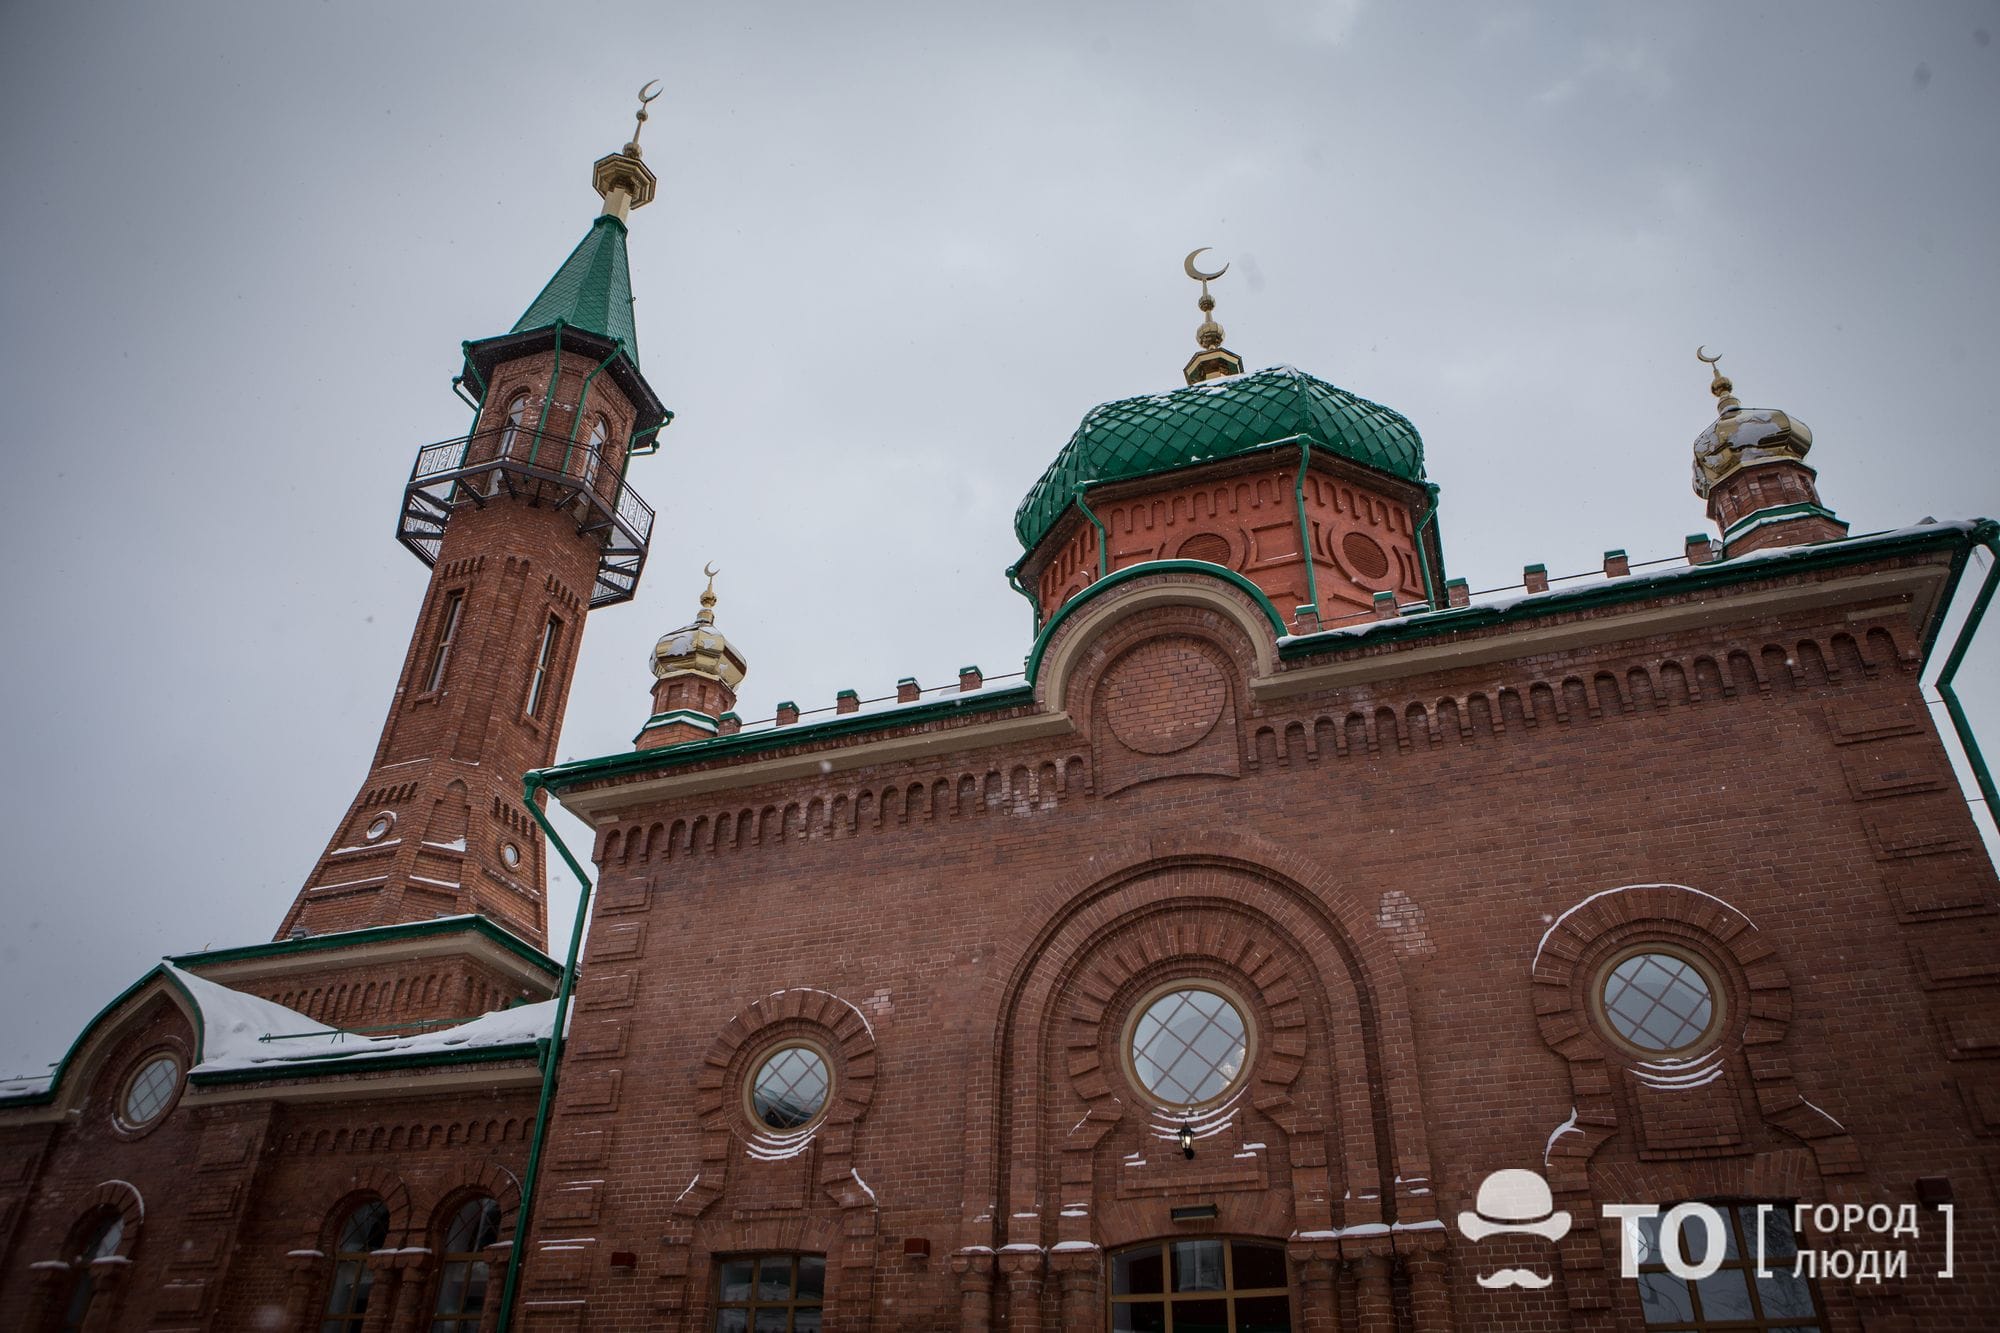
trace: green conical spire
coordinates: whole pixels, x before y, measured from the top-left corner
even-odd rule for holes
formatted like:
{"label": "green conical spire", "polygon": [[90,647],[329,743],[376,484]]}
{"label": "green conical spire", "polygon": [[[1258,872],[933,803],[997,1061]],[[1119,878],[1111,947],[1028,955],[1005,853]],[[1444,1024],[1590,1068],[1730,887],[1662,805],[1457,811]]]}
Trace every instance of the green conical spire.
{"label": "green conical spire", "polygon": [[595,219],[591,228],[509,332],[518,333],[561,324],[623,342],[628,356],[637,365],[636,331],[625,239],[627,227],[609,211]]}

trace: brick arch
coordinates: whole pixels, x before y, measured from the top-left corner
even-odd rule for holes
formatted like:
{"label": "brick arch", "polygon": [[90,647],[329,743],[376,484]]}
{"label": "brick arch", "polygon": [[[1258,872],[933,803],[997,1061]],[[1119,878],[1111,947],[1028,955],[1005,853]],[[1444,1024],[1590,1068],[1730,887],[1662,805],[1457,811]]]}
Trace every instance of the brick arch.
{"label": "brick arch", "polygon": [[493,1198],[501,1209],[500,1240],[510,1239],[518,1219],[521,1182],[513,1172],[495,1162],[480,1160],[466,1178],[443,1192],[428,1212],[427,1234],[441,1240],[444,1232],[457,1208],[470,1199],[484,1197]]}
{"label": "brick arch", "polygon": [[384,1167],[370,1166],[357,1170],[343,1189],[329,1200],[316,1218],[307,1223],[308,1228],[291,1248],[295,1250],[318,1250],[330,1256],[337,1238],[337,1229],[351,1208],[365,1198],[379,1198],[388,1209],[389,1217],[386,1246],[392,1248],[421,1243],[421,1238],[410,1239],[417,1217],[409,1187],[400,1176]]}
{"label": "brick arch", "polygon": [[1217,567],[1215,574],[1184,570],[1150,571],[1127,580],[1116,574],[1103,582],[1103,592],[1091,592],[1067,603],[1047,629],[1030,662],[1037,701],[1047,707],[1067,709],[1075,692],[1071,681],[1080,670],[1091,675],[1092,647],[1105,632],[1131,616],[1159,607],[1181,607],[1197,612],[1199,624],[1232,647],[1232,656],[1248,657],[1245,675],[1256,680],[1269,677],[1277,670],[1276,635],[1264,605]]}
{"label": "brick arch", "polygon": [[871,1254],[878,1223],[876,1197],[860,1176],[854,1162],[856,1132],[873,1101],[878,1051],[872,1026],[856,1005],[835,993],[815,988],[795,987],[746,1003],[722,1028],[704,1055],[695,1076],[693,1106],[700,1125],[700,1163],[695,1177],[669,1206],[666,1242],[674,1246],[690,1245],[697,1222],[704,1227],[703,1243],[712,1251],[800,1247],[773,1241],[767,1224],[722,1216],[703,1221],[703,1214],[723,1194],[739,1138],[749,1144],[737,1094],[753,1060],[770,1041],[791,1035],[812,1037],[828,1049],[835,1061],[833,1101],[820,1123],[798,1141],[794,1156],[814,1168],[819,1195],[832,1202],[838,1214],[808,1205],[799,1224],[839,1273],[827,1292],[830,1327],[842,1310],[859,1325],[872,1305],[873,1267],[839,1265],[837,1257],[847,1244]]}
{"label": "brick arch", "polygon": [[82,1234],[106,1214],[116,1213],[123,1223],[119,1242],[112,1252],[113,1256],[130,1259],[136,1249],[146,1214],[145,1202],[138,1189],[122,1178],[102,1182],[92,1191],[66,1238],[64,1259],[89,1239]]}
{"label": "brick arch", "polygon": [[[1551,1189],[1580,1219],[1593,1216],[1590,1159],[1621,1129],[1612,1068],[1629,1060],[1598,1032],[1585,1007],[1587,979],[1614,949],[1649,938],[1678,943],[1717,958],[1735,974],[1726,983],[1739,992],[1742,1011],[1729,1025],[1748,1070],[1763,1121],[1803,1144],[1819,1177],[1846,1176],[1862,1170],[1858,1143],[1839,1125],[1805,1098],[1777,1048],[1788,1032],[1792,1011],[1791,982],[1775,951],[1747,915],[1717,896],[1688,886],[1662,883],[1615,886],[1587,896],[1558,917],[1545,934],[1529,966],[1536,1020],[1545,1043],[1570,1064],[1573,1101],[1569,1117],[1550,1137],[1543,1162]],[[1780,1154],[1757,1154],[1748,1165],[1725,1168],[1712,1163],[1675,1162],[1677,1170],[1698,1170],[1753,1194],[1782,1186],[1800,1188],[1801,1162]],[[1602,1286],[1600,1244],[1592,1228],[1580,1227],[1558,1245],[1572,1288]]]}
{"label": "brick arch", "polygon": [[[1342,889],[1321,867],[1259,837],[1228,833],[1164,833],[1098,850],[1083,868],[1023,903],[1022,916],[1044,924],[1022,947],[1011,969],[988,984],[996,1026],[992,1054],[967,1069],[967,1178],[961,1222],[961,1244],[978,1249],[999,1238],[1000,1213],[1035,1212],[1040,1166],[1030,1151],[1027,1171],[1003,1172],[1003,1162],[1021,1159],[1015,1137],[1030,1120],[1033,1078],[1021,1074],[1019,1047],[1044,1025],[1060,971],[1077,957],[1087,934],[1115,920],[1131,905],[1129,886],[1176,871],[1224,870],[1256,885],[1254,911],[1279,925],[1293,947],[1333,964],[1322,969],[1323,982],[1354,1018],[1335,1060],[1358,1077],[1343,1080],[1337,1102],[1346,1174],[1357,1197],[1377,1190],[1385,1162],[1408,1183],[1431,1176],[1407,991],[1392,952],[1374,926],[1370,907]],[[1429,1219],[1435,1206],[1430,1194],[1411,1195],[1405,1186],[1387,1210],[1402,1221]]]}

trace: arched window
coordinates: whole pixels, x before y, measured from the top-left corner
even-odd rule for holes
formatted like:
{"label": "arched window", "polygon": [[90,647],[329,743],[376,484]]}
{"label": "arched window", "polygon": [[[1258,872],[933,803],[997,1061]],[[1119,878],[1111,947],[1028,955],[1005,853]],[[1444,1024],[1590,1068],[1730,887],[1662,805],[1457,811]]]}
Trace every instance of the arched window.
{"label": "arched window", "polygon": [[511,457],[519,438],[527,404],[527,395],[519,394],[508,405],[505,423],[501,431],[496,457],[503,458]]}
{"label": "arched window", "polygon": [[1162,1333],[1231,1329],[1244,1333],[1287,1333],[1292,1328],[1286,1254],[1283,1246],[1262,1242],[1203,1237],[1152,1243],[1112,1255],[1108,1327],[1113,1330],[1157,1330]]}
{"label": "arched window", "polygon": [[605,419],[600,416],[593,422],[589,435],[588,445],[583,464],[583,480],[585,488],[590,488],[597,477],[607,443],[608,433]]}
{"label": "arched window", "polygon": [[94,1281],[90,1266],[94,1261],[114,1255],[123,1237],[124,1218],[116,1212],[109,1212],[92,1219],[79,1229],[80,1243],[69,1260],[74,1277],[60,1327],[63,1333],[80,1333],[88,1316],[94,1292]]}
{"label": "arched window", "polygon": [[371,1199],[356,1205],[343,1220],[336,1235],[334,1277],[320,1328],[322,1333],[359,1333],[366,1315],[374,1274],[368,1263],[369,1256],[386,1242],[389,1223],[388,1209],[380,1200]]}
{"label": "arched window", "polygon": [[464,1203],[453,1214],[447,1228],[440,1257],[441,1268],[431,1333],[457,1333],[478,1328],[485,1302],[489,1270],[487,1248],[498,1240],[501,1217],[499,1205],[491,1198],[475,1198]]}

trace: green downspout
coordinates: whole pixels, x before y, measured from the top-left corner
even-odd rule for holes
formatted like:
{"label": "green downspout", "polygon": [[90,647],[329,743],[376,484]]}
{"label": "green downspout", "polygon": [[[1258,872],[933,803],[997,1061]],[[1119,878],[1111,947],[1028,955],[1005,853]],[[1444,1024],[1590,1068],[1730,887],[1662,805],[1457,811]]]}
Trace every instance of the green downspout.
{"label": "green downspout", "polygon": [[562,336],[565,324],[559,319],[555,324],[554,358],[548,392],[545,396],[541,415],[536,429],[535,438],[526,461],[531,465],[536,461],[550,409],[558,391],[562,360]]}
{"label": "green downspout", "polygon": [[1018,562],[1009,566],[1005,572],[1008,583],[1019,594],[1030,603],[1034,632],[1038,634],[1041,627],[1041,608],[1037,598],[1021,584],[1018,577],[1020,566]]}
{"label": "green downspout", "polygon": [[573,424],[566,446],[562,470],[567,473],[569,460],[587,407],[588,396],[592,383],[599,373],[624,351],[623,339],[617,339],[611,353],[591,371],[586,378],[580,391],[578,404],[573,415]]}
{"label": "green downspout", "polygon": [[1991,819],[2000,822],[2000,795],[1952,683],[1987,608],[2000,584],[2000,530],[1986,522],[1974,534],[1974,543],[1985,547],[1992,559],[1984,581],[1968,613],[1936,682]]}
{"label": "green downspout", "polygon": [[1086,482],[1079,482],[1074,486],[1073,498],[1079,509],[1096,529],[1098,537],[1098,577],[1102,579],[1108,572],[1108,550],[1107,529],[1085,502]]}
{"label": "green downspout", "polygon": [[[474,409],[474,419],[467,437],[465,448],[461,453],[459,462],[461,466],[469,454],[472,438],[477,432],[479,422],[489,390],[487,383],[478,374],[478,370],[467,355],[465,362],[466,370],[474,377],[478,390],[478,397],[476,401],[467,398],[462,389],[465,376],[454,377],[453,390]],[[469,352],[470,343],[463,343],[462,347]]]}
{"label": "green downspout", "polygon": [[1319,613],[1316,580],[1316,573],[1304,498],[1304,486],[1310,455],[1310,441],[1300,438],[1299,445],[1301,453],[1295,487],[1295,499],[1300,530],[1302,553],[1304,557],[1308,581],[1308,596],[1316,627]]}
{"label": "green downspout", "polygon": [[497,1333],[508,1333],[522,1268],[549,1116],[551,1111],[569,1004],[573,992],[593,885],[536,800],[538,790],[547,790],[543,775],[538,771],[529,771],[523,778],[523,799],[532,816],[579,882],[579,895],[569,949],[560,980],[550,1035],[544,1046],[541,1089],[526,1165],[523,1176],[512,1250],[496,1325]]}
{"label": "green downspout", "polygon": [[1427,483],[1427,506],[1424,516],[1417,525],[1413,535],[1421,572],[1423,576],[1427,602],[1433,610],[1442,609],[1436,593],[1436,587],[1428,551],[1423,541],[1424,529],[1433,524],[1437,514],[1439,492],[1437,486]]}

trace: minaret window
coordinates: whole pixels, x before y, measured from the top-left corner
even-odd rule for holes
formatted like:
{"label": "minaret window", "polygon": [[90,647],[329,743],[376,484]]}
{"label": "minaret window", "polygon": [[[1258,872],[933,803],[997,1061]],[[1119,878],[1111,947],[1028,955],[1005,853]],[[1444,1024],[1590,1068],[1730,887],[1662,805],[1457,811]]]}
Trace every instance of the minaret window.
{"label": "minaret window", "polygon": [[583,463],[583,478],[585,487],[590,488],[596,479],[602,461],[608,433],[604,418],[600,417],[593,422]]}
{"label": "minaret window", "polygon": [[532,673],[525,712],[528,717],[539,717],[548,680],[553,668],[555,653],[561,630],[561,621],[552,615],[547,621]]}
{"label": "minaret window", "polygon": [[450,655],[460,623],[464,593],[455,590],[448,595],[439,637],[424,689],[427,694],[440,689],[443,683]]}
{"label": "minaret window", "polygon": [[508,406],[506,421],[502,429],[496,456],[503,459],[511,457],[518,440],[527,404],[527,396],[523,394],[515,397]]}

